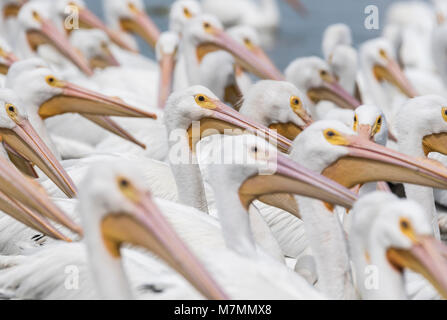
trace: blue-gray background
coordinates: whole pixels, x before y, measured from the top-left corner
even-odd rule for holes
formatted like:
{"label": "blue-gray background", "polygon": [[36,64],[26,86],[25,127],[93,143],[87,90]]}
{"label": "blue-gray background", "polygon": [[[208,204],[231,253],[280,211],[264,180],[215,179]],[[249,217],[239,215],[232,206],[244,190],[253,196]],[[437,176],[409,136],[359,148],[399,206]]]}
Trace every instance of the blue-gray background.
{"label": "blue-gray background", "polygon": [[[325,27],[331,24],[341,22],[348,24],[351,27],[355,44],[359,44],[367,39],[379,36],[382,30],[367,30],[364,26],[364,21],[366,17],[364,10],[369,5],[375,5],[379,8],[380,18],[379,24],[382,28],[386,8],[394,1],[388,0],[302,0],[309,12],[308,16],[304,18],[300,16],[294,11],[282,0],[278,0],[281,10],[281,25],[275,36],[275,42],[272,48],[267,51],[279,68],[284,69],[290,61],[299,56],[316,55],[321,55],[321,38]],[[169,6],[173,1],[169,0],[145,0],[147,7],[149,13],[161,30],[167,30]],[[102,1],[98,0],[86,0],[89,7],[97,14],[102,17]],[[153,56],[152,50],[143,44],[140,47],[143,53],[149,56]]]}

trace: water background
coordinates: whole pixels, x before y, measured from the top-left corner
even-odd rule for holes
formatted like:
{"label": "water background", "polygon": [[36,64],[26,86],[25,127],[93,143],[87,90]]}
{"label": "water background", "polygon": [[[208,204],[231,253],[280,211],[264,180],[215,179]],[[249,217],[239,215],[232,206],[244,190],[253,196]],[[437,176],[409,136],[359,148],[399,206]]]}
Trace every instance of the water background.
{"label": "water background", "polygon": [[[328,25],[341,22],[345,23],[351,27],[355,46],[368,39],[380,36],[384,22],[386,8],[395,1],[387,0],[302,0],[309,12],[307,17],[301,17],[282,0],[278,0],[281,12],[281,24],[276,34],[273,46],[266,51],[280,69],[284,69],[290,61],[300,56],[316,55],[321,56],[321,40],[323,32]],[[145,0],[149,14],[161,30],[166,30],[168,26],[168,17],[169,7],[173,0]],[[364,22],[367,15],[363,12],[368,5],[377,5],[380,15],[380,30],[369,30],[364,27]],[[88,6],[98,15],[102,17],[102,0],[86,0]],[[152,49],[140,41],[141,52],[149,57],[153,57]]]}

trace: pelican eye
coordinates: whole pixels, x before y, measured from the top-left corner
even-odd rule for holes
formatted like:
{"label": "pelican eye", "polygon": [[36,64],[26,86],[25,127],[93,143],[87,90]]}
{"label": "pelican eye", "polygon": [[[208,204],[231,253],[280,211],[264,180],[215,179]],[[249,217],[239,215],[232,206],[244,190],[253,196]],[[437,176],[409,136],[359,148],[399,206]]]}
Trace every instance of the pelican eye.
{"label": "pelican eye", "polygon": [[290,99],[290,105],[292,109],[294,112],[298,112],[302,110],[302,103],[301,99],[296,96],[292,96]]}
{"label": "pelican eye", "polygon": [[447,123],[447,107],[443,107],[442,110],[442,116],[445,122],[446,121]]}
{"label": "pelican eye", "polygon": [[258,152],[258,148],[259,147],[256,146],[252,147],[252,151],[253,153],[257,153]]}
{"label": "pelican eye", "polygon": [[120,190],[123,194],[126,197],[132,201],[137,202],[139,199],[139,193],[137,190],[130,181],[126,177],[120,176],[121,177],[117,177],[117,183]]}
{"label": "pelican eye", "polygon": [[212,27],[210,23],[208,22],[204,22],[203,24],[203,28],[204,28],[206,32],[210,32],[212,31]]}
{"label": "pelican eye", "polygon": [[210,109],[215,109],[216,107],[216,106],[212,100],[207,97],[208,96],[201,94],[199,94],[195,96],[195,100],[198,105],[203,108]]}
{"label": "pelican eye", "polygon": [[416,234],[411,223],[408,218],[402,217],[399,220],[399,224],[401,232],[412,241],[412,242],[417,243],[418,241]]}
{"label": "pelican eye", "polygon": [[357,131],[358,127],[358,119],[356,114],[354,115],[354,119],[353,130],[356,131]]}
{"label": "pelican eye", "polygon": [[119,183],[122,188],[126,188],[130,185],[129,181],[125,179],[121,179],[119,182]]}
{"label": "pelican eye", "polygon": [[42,20],[38,12],[37,11],[33,11],[32,14],[32,15],[35,20],[40,22]]}
{"label": "pelican eye", "polygon": [[385,50],[384,49],[380,49],[379,52],[379,54],[382,58],[387,59],[388,57],[388,56]]}
{"label": "pelican eye", "polygon": [[192,17],[192,15],[188,8],[184,7],[183,12],[185,17],[188,18],[188,19]]}
{"label": "pelican eye", "polygon": [[8,103],[4,105],[7,113],[10,118],[14,120],[17,116],[17,110],[15,106],[12,104]]}
{"label": "pelican eye", "polygon": [[138,12],[138,8],[136,7],[134,3],[129,2],[128,5],[129,10],[133,12],[134,13]]}
{"label": "pelican eye", "polygon": [[54,87],[58,87],[62,86],[61,82],[55,77],[52,75],[50,75],[46,77],[45,80],[49,85]]}
{"label": "pelican eye", "polygon": [[380,132],[382,124],[382,116],[378,116],[378,118],[377,118],[373,128],[372,132],[374,135],[379,132]]}
{"label": "pelican eye", "polygon": [[319,73],[321,78],[322,79],[327,82],[331,82],[330,83],[334,81],[334,79],[330,72],[326,70],[323,69],[322,71],[321,69]]}
{"label": "pelican eye", "polygon": [[346,145],[348,144],[348,140],[342,135],[337,131],[333,129],[325,129],[323,133],[326,140],[330,143],[334,145]]}

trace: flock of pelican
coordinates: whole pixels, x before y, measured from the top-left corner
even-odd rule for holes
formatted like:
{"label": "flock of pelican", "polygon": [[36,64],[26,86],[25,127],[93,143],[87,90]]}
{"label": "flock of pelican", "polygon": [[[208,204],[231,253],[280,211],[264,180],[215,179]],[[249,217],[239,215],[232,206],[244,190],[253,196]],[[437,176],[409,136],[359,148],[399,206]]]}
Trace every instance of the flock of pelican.
{"label": "flock of pelican", "polygon": [[[103,0],[104,22],[93,14],[82,0],[0,0],[0,299],[435,299],[447,298],[447,212],[447,68],[447,0],[396,2],[388,8],[382,36],[354,46],[350,28],[343,23],[328,26],[322,37],[322,56],[298,57],[282,73],[263,50],[262,33],[277,28],[280,20],[277,0],[176,0],[170,7],[168,31],[161,32],[146,12],[142,0]],[[137,37],[154,48],[156,62],[139,53]],[[286,1],[303,16],[307,12],[300,0]]]}

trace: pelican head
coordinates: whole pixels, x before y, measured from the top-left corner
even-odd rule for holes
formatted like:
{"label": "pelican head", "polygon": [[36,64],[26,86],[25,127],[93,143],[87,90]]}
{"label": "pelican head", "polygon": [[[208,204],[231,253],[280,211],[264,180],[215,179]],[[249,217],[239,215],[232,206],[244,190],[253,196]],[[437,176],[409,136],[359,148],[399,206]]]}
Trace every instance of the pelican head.
{"label": "pelican head", "polygon": [[67,32],[70,33],[75,30],[65,25],[69,13],[77,12],[79,19],[79,28],[84,29],[98,29],[102,31],[116,44],[122,48],[130,51],[134,51],[121,37],[117,32],[112,30],[105,25],[94,13],[89,10],[83,0],[61,0],[54,3],[54,9],[56,13],[64,23],[64,27]]}
{"label": "pelican head", "polygon": [[76,188],[73,182],[56,158],[45,143],[39,136],[28,120],[28,116],[21,101],[13,91],[8,89],[0,89],[0,129],[3,145],[12,157],[11,160],[20,168],[23,163],[30,162],[35,164],[68,196],[73,198],[76,194]]}
{"label": "pelican head", "polygon": [[52,46],[73,63],[83,72],[87,75],[91,76],[93,73],[86,60],[69,42],[65,34],[62,33],[51,21],[49,15],[49,3],[38,1],[31,1],[22,6],[19,13],[18,18],[21,27],[25,33],[28,44],[32,51],[36,51],[40,45],[47,44]]}
{"label": "pelican head", "polygon": [[[378,267],[381,287],[381,291],[367,289],[363,286],[364,281],[358,281],[363,298],[381,298],[388,297],[392,299],[401,299],[406,297],[404,283],[403,270],[408,269],[421,274],[436,288],[443,297],[447,298],[447,263],[443,255],[447,247],[433,237],[431,224],[423,210],[419,204],[411,200],[399,199],[393,195],[380,193],[373,193],[365,196],[354,206],[353,215],[353,235],[351,239],[351,246],[360,256],[357,260],[362,259],[364,263],[357,263],[357,272],[362,279],[365,271],[361,269],[369,265],[374,265]],[[400,288],[392,287],[400,283]],[[372,204],[370,197],[376,201]],[[371,215],[371,209],[375,211]]]}
{"label": "pelican head", "polygon": [[346,24],[340,23],[330,25],[326,28],[323,35],[322,48],[324,58],[328,61],[330,56],[339,45],[351,46],[352,42],[352,36],[350,28]]}
{"label": "pelican head", "polygon": [[195,145],[201,138],[218,133],[224,134],[225,133],[231,134],[230,130],[241,133],[241,130],[245,130],[251,133],[255,133],[262,136],[278,146],[282,150],[288,150],[290,146],[291,141],[266,127],[255,122],[247,118],[238,112],[223,103],[208,89],[202,86],[194,86],[183,90],[174,92],[168,99],[164,114],[165,125],[170,133],[180,130],[187,131],[191,150],[195,151]]}
{"label": "pelican head", "polygon": [[183,30],[192,18],[197,16],[201,14],[202,12],[201,6],[199,2],[195,0],[178,0],[171,5],[169,19],[170,24],[169,27],[170,30],[178,34],[182,34]]}
{"label": "pelican head", "polygon": [[18,59],[14,53],[13,53],[11,48],[4,38],[0,38],[0,74],[6,75],[11,65],[18,61]]}
{"label": "pelican head", "polygon": [[279,70],[271,64],[267,64],[244,45],[235,40],[223,30],[223,25],[213,16],[204,14],[194,18],[188,23],[183,35],[185,40],[196,49],[196,54],[199,64],[206,54],[218,50],[223,50],[228,52],[233,55],[237,63],[245,69],[264,79],[283,80],[283,76]]}
{"label": "pelican head", "polygon": [[285,72],[287,80],[292,83],[304,93],[306,94],[310,101],[315,104],[323,100],[331,101],[332,102],[343,108],[355,109],[360,103],[341,87],[332,73],[327,63],[323,60],[317,57],[309,57],[305,58],[299,58],[293,61],[287,68]]}
{"label": "pelican head", "polygon": [[160,66],[160,74],[159,91],[158,108],[164,108],[166,101],[168,97],[171,92],[172,86],[172,80],[177,56],[177,52],[180,39],[176,33],[168,31],[161,34],[158,41],[156,45],[156,56]]}
{"label": "pelican head", "polygon": [[70,39],[71,44],[76,48],[80,50],[83,55],[89,62],[89,64],[92,69],[99,68],[103,69],[107,67],[120,65],[110,49],[110,45],[111,43],[106,33],[98,29],[80,29],[78,30],[72,31]]}
{"label": "pelican head", "polygon": [[277,131],[281,135],[293,141],[312,121],[303,99],[304,95],[292,84],[288,82],[268,80],[262,80],[253,85],[245,96],[244,101],[240,109],[240,113],[248,116],[255,121]]}
{"label": "pelican head", "polygon": [[447,99],[440,96],[432,95],[422,96],[411,99],[402,104],[396,113],[397,119],[395,127],[397,136],[402,147],[417,149],[419,154],[423,154],[427,155],[431,152],[438,152],[443,154],[447,154]]}
{"label": "pelican head", "polygon": [[376,80],[380,82],[386,81],[397,87],[404,94],[411,98],[417,96],[417,93],[399,66],[395,59],[394,53],[389,42],[384,38],[378,38],[364,42],[360,49],[361,62],[368,72],[372,72]]}
{"label": "pelican head", "polygon": [[16,79],[15,83],[11,84],[13,88],[19,90],[22,94],[23,100],[27,101],[37,108],[37,112],[42,119],[65,113],[77,113],[89,115],[114,116],[137,117],[143,117],[156,118],[156,115],[139,110],[121,101],[73,84],[57,77],[52,70],[45,68],[39,68],[34,70],[24,73]]}
{"label": "pelican head", "polygon": [[156,204],[149,191],[144,187],[145,183],[137,167],[132,163],[105,163],[92,167],[82,185],[82,191],[79,196],[80,203],[79,207],[85,231],[85,237],[90,249],[96,248],[97,252],[91,251],[91,260],[95,261],[105,253],[109,259],[119,259],[121,255],[120,249],[126,243],[144,248],[154,253],[182,275],[194,285],[199,292],[209,299],[224,299],[228,298],[199,261],[191,252],[178,236]]}
{"label": "pelican head", "polygon": [[146,13],[143,1],[139,0],[106,0],[104,4],[106,15],[111,21],[109,23],[118,23],[118,25],[123,31],[136,34],[146,41],[150,45],[154,48],[160,34],[160,32],[158,28],[152,20]]}
{"label": "pelican head", "polygon": [[359,133],[358,134],[379,144],[384,146],[386,144],[388,136],[388,131],[387,122],[384,114],[381,109],[373,105],[360,105],[355,111],[353,122],[353,130]]}
{"label": "pelican head", "polygon": [[228,29],[227,31],[230,36],[244,46],[260,59],[265,65],[269,65],[273,69],[275,68],[274,64],[261,47],[260,45],[260,41],[258,33],[253,27],[243,25],[239,25]]}
{"label": "pelican head", "polygon": [[444,167],[400,153],[375,143],[361,135],[356,134],[352,129],[337,121],[324,120],[313,123],[295,139],[291,153],[291,158],[317,172],[321,172],[326,176],[349,188],[368,182],[385,181],[407,183],[439,188],[443,189],[447,187],[447,171]]}
{"label": "pelican head", "polygon": [[294,200],[292,194],[303,195],[347,207],[351,207],[356,198],[354,193],[326,178],[296,163],[280,153],[277,149],[262,138],[252,135],[241,135],[237,136],[226,136],[209,150],[209,155],[203,159],[203,163],[209,165],[210,180],[216,193],[239,195],[239,199],[246,211],[254,200],[258,200],[284,208],[294,215],[296,211],[288,210],[285,202],[277,203],[278,198],[285,199],[284,195],[290,195],[289,203]]}

